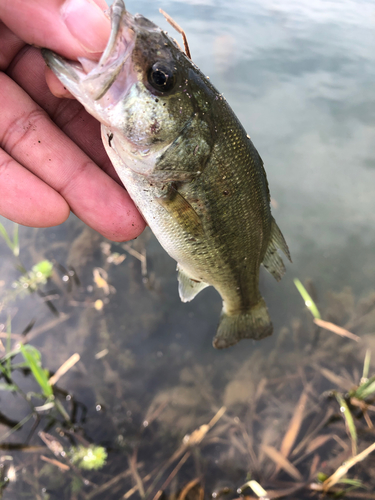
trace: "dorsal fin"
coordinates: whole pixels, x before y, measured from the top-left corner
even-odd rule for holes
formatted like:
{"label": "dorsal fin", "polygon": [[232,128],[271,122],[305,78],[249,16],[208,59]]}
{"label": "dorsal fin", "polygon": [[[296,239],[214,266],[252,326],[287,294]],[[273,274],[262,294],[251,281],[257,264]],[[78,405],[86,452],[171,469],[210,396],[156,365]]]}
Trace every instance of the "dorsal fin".
{"label": "dorsal fin", "polygon": [[270,240],[262,263],[265,268],[272,274],[277,281],[281,280],[281,279],[285,272],[285,267],[283,262],[280,256],[276,250],[281,249],[291,263],[291,259],[289,250],[285,240],[281,232],[274,219],[272,217],[271,227],[271,231]]}

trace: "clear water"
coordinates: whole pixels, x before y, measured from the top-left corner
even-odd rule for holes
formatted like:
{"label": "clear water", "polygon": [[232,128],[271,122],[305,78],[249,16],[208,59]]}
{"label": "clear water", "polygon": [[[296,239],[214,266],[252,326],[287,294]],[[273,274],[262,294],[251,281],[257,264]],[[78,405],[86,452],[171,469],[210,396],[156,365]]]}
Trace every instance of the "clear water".
{"label": "clear water", "polygon": [[[70,291],[57,275],[51,287],[60,290],[55,306],[70,317],[52,329],[38,335],[33,343],[41,349],[45,366],[54,371],[74,352],[79,352],[82,361],[61,380],[61,385],[87,407],[86,437],[110,448],[114,454],[129,453],[139,445],[149,472],[159,460],[167,459],[179,445],[184,434],[207,422],[224,402],[233,416],[240,401],[253,398],[260,379],[293,373],[301,356],[307,359],[311,353],[298,349],[292,341],[296,316],[311,324],[310,318],[304,317],[302,301],[293,284],[293,278],[312,279],[324,310],[326,292],[350,286],[356,299],[369,294],[375,284],[375,6],[372,1],[242,0],[190,0],[154,2],[139,0],[127,2],[128,11],[141,13],[168,31],[173,31],[156,9],[161,6],[186,30],[193,59],[225,96],[247,130],[264,161],[271,190],[273,213],[290,247],[294,265],[287,265],[287,273],[279,285],[263,269],[261,279],[261,289],[268,305],[275,329],[274,336],[259,343],[245,341],[223,352],[215,351],[211,345],[221,307],[219,296],[211,289],[204,290],[192,303],[182,304],[178,298],[175,265],[148,231],[133,246],[139,251],[146,249],[150,283],[142,283],[140,263],[119,245],[113,245],[112,250],[128,255],[121,266],[107,265],[100,246],[102,239],[87,230],[77,246],[77,239],[85,227],[73,217],[60,227],[43,230],[20,229],[21,256],[27,269],[43,258],[53,259],[63,266],[74,265],[81,283]],[[212,447],[206,457],[207,482],[213,487],[227,472],[228,482],[238,487],[246,479],[247,464],[233,459],[231,468],[221,464],[219,451]],[[35,317],[35,329],[54,318],[39,298],[33,296],[14,306],[14,332],[20,332]],[[1,240],[0,280],[7,286],[20,275],[14,268],[14,260]],[[27,412],[27,406],[10,394],[1,394],[1,412],[18,421]],[[117,291],[106,296],[94,286],[92,273],[95,266],[108,267],[108,283]],[[165,402],[167,410],[161,412],[159,427],[144,436],[150,447],[142,441],[142,423]],[[291,412],[302,390],[292,384],[289,396],[282,403]],[[348,371],[360,369],[359,357],[346,358]],[[275,372],[269,356],[272,351],[275,358],[288,360]],[[290,329],[290,338],[281,346],[280,333],[285,326]],[[96,299],[106,300],[103,311],[97,311],[91,306]],[[13,440],[19,442],[25,439],[31,427],[26,426]],[[244,398],[236,396],[235,384],[240,380],[240,392],[252,388]],[[108,355],[97,361],[94,354],[108,348]],[[199,474],[188,470],[182,478],[187,481]],[[124,469],[113,465],[110,474],[114,475]],[[33,383],[22,379],[26,391]]]}

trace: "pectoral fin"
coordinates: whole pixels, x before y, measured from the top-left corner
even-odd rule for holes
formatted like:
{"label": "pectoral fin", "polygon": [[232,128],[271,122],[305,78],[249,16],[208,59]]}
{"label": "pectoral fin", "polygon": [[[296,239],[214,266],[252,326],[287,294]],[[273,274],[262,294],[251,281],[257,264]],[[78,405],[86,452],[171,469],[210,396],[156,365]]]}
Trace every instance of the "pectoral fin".
{"label": "pectoral fin", "polygon": [[167,192],[164,196],[158,198],[157,201],[166,209],[185,231],[196,237],[201,236],[204,234],[202,222],[200,218],[194,209],[190,204],[174,186],[170,185]]}
{"label": "pectoral fin", "polygon": [[274,277],[278,281],[280,281],[285,272],[285,267],[283,261],[277,251],[277,249],[281,249],[291,263],[291,259],[288,247],[282,234],[274,219],[272,219],[271,228],[271,234],[270,241],[267,248],[263,261],[263,265]]}
{"label": "pectoral fin", "polygon": [[178,271],[179,293],[182,302],[188,302],[192,300],[200,291],[209,286],[207,283],[195,280],[189,277],[181,268],[177,267]]}

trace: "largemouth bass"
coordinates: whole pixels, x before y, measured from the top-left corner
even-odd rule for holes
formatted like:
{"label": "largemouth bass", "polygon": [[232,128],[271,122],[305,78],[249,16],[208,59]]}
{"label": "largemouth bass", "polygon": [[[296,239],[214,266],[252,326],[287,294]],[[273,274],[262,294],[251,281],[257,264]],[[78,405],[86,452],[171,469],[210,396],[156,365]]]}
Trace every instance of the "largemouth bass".
{"label": "largemouth bass", "polygon": [[213,285],[223,299],[223,308],[213,346],[220,349],[234,344],[244,338],[260,339],[272,334],[272,325],[265,302],[259,291],[259,270],[261,263],[279,281],[286,270],[276,249],[281,249],[290,260],[289,251],[283,236],[271,214],[269,189],[262,160],[246,132],[223,97],[170,37],[153,23],[139,14],[133,16],[126,9],[123,0],[116,0],[111,9],[111,36],[99,63],[69,61],[48,50],[43,50],[44,59],[64,85],[102,125],[102,138],[107,152],[126,189],[163,247],[178,264],[179,293],[182,301],[190,301],[205,287]]}

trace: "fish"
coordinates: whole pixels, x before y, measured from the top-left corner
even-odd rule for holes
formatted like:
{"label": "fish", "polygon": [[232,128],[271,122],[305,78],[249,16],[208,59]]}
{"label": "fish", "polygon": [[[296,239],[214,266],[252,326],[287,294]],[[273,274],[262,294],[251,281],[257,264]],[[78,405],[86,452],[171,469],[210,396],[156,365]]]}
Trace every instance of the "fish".
{"label": "fish", "polygon": [[108,43],[98,63],[84,59],[70,61],[47,49],[42,50],[44,59],[63,84],[88,112],[101,122],[102,138],[107,153],[127,191],[164,249],[177,262],[179,295],[183,302],[188,302],[206,287],[213,286],[222,298],[223,306],[213,346],[218,349],[226,348],[245,338],[260,340],[272,333],[273,328],[266,304],[259,290],[259,272],[261,264],[279,281],[286,270],[279,249],[291,260],[287,244],[271,213],[269,188],[263,162],[249,136],[223,96],[185,53],[174,39],[148,19],[139,14],[133,15],[127,11],[123,0],[115,0],[110,10],[111,31]]}

